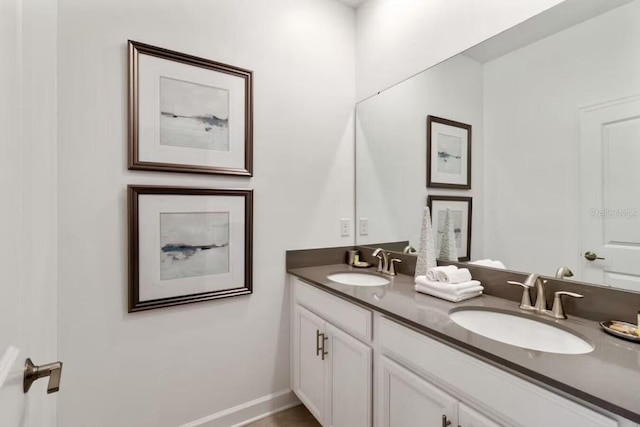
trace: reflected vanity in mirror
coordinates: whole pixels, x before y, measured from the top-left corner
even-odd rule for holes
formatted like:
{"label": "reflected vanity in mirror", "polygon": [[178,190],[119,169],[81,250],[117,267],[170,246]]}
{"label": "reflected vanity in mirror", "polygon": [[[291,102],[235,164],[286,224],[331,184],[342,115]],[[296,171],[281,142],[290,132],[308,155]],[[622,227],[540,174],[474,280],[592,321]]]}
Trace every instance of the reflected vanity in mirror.
{"label": "reflected vanity in mirror", "polygon": [[[640,79],[640,0],[568,0],[530,20],[357,104],[356,149],[356,220],[368,219],[367,235],[356,235],[357,244],[363,246],[381,242],[404,242],[418,249],[422,214],[428,198],[457,197],[474,199],[468,235],[456,241],[469,245],[470,260],[486,259],[501,260],[509,270],[533,272],[552,277],[564,266],[574,274],[570,278],[563,272],[566,279],[640,291]],[[469,189],[427,187],[428,175],[427,116],[434,116],[470,125],[473,130]]]}

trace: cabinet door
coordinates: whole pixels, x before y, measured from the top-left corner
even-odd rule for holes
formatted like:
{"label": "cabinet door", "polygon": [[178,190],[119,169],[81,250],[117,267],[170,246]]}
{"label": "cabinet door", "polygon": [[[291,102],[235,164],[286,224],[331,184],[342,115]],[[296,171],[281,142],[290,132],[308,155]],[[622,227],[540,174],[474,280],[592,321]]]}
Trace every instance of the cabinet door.
{"label": "cabinet door", "polygon": [[329,404],[327,420],[330,421],[326,424],[334,427],[370,427],[372,423],[372,349],[351,336],[328,323],[326,328],[329,339],[327,348],[328,354],[328,394]]}
{"label": "cabinet door", "polygon": [[459,403],[459,427],[502,427],[501,425],[491,420],[485,416],[473,409],[467,406],[463,403]]}
{"label": "cabinet door", "polygon": [[325,406],[324,383],[324,362],[318,352],[318,347],[322,345],[322,336],[317,336],[325,332],[325,323],[322,319],[296,304],[294,316],[294,356],[294,391],[298,397],[318,420],[322,422]]}
{"label": "cabinet door", "polygon": [[380,357],[380,362],[378,368],[378,400],[380,425],[384,427],[422,427],[429,426],[438,427],[447,425],[453,427],[458,426],[458,401],[432,384],[396,363],[385,357]]}

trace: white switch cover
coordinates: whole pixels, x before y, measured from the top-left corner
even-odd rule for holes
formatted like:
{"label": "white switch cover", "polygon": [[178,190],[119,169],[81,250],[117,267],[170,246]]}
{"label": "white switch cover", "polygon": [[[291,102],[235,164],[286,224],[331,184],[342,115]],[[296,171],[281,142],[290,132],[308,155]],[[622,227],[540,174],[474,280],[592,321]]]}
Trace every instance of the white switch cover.
{"label": "white switch cover", "polygon": [[362,236],[368,235],[369,231],[369,222],[368,218],[360,218],[359,221],[359,234]]}
{"label": "white switch cover", "polygon": [[342,237],[345,237],[350,235],[350,219],[348,218],[342,218],[340,221],[340,232]]}

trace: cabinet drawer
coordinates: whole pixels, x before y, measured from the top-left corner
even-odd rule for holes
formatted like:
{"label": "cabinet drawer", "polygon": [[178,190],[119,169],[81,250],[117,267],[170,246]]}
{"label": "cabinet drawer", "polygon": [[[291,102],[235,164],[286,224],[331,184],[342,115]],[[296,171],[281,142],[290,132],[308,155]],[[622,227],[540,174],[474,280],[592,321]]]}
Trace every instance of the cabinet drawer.
{"label": "cabinet drawer", "polygon": [[454,394],[488,408],[503,418],[512,420],[515,425],[530,427],[547,427],[552,426],[575,427],[617,427],[618,423],[614,420],[536,385],[499,369],[386,318],[382,318],[379,325],[379,335],[381,352],[399,361],[403,364],[436,380],[454,390]]}
{"label": "cabinet drawer", "polygon": [[352,335],[364,341],[371,341],[372,337],[372,312],[307,284],[294,277],[293,282],[296,302],[338,327],[348,332]]}

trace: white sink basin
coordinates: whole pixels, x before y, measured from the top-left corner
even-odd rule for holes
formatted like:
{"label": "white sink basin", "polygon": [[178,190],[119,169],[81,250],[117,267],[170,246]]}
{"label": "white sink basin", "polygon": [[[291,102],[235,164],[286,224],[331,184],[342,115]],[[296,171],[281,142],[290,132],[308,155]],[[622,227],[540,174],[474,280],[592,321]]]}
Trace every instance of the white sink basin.
{"label": "white sink basin", "polygon": [[346,272],[344,273],[340,273],[332,274],[327,276],[328,279],[338,283],[356,286],[377,286],[386,285],[390,283],[390,281],[383,277],[377,275],[371,274],[352,272]]}
{"label": "white sink basin", "polygon": [[594,347],[579,337],[567,331],[549,324],[515,315],[499,312],[483,310],[466,309],[450,313],[450,318],[457,324],[470,331],[494,340],[522,348],[552,353],[567,354],[584,354],[593,351]]}

